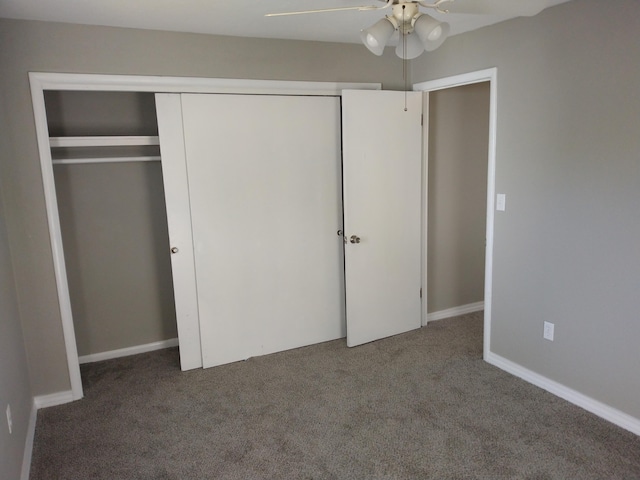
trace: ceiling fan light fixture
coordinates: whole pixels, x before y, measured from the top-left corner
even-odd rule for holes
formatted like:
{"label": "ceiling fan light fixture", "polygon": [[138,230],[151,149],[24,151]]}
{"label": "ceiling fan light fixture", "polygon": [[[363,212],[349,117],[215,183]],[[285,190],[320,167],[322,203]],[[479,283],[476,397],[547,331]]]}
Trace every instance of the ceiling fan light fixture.
{"label": "ceiling fan light fixture", "polygon": [[442,35],[442,27],[439,25],[428,34],[427,39],[432,42],[435,42],[439,40]]}
{"label": "ceiling fan light fixture", "polygon": [[381,56],[387,43],[397,27],[387,16],[369,27],[361,31],[361,39],[364,45],[373,53],[378,56]]}
{"label": "ceiling fan light fixture", "polygon": [[426,14],[421,14],[414,22],[413,27],[419,38],[425,51],[432,51],[438,48],[447,38],[450,28],[449,23],[441,22]]}
{"label": "ceiling fan light fixture", "polygon": [[401,34],[399,40],[398,44],[395,51],[397,56],[403,59],[410,60],[416,58],[422,54],[424,50],[422,43],[419,37],[413,33],[407,34]]}

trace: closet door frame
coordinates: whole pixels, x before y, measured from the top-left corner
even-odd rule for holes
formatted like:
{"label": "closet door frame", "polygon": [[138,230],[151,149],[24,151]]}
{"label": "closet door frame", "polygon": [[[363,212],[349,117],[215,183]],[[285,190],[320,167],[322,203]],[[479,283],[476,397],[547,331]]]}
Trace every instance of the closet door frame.
{"label": "closet door frame", "polygon": [[355,89],[381,90],[381,83],[371,83],[310,82],[234,79],[120,75],[74,74],[36,72],[30,72],[29,76],[46,207],[62,328],[64,338],[70,381],[70,390],[54,395],[45,407],[69,402],[83,397],[83,393],[72,313],[54,179],[44,95],[44,90],[142,92],[159,93],[219,93],[242,94],[307,95],[313,96],[340,95],[344,89]]}

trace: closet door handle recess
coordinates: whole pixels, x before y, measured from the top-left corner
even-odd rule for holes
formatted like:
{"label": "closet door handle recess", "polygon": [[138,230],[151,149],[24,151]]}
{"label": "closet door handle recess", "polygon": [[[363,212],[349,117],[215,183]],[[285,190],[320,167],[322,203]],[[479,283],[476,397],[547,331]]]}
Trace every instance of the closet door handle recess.
{"label": "closet door handle recess", "polygon": [[178,253],[179,249],[176,247],[172,247],[170,250],[172,254]]}

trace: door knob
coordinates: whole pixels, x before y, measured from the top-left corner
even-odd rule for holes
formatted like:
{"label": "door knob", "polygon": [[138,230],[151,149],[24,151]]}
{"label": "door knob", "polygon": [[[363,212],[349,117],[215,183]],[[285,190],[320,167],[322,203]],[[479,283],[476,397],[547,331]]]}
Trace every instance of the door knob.
{"label": "door knob", "polygon": [[360,237],[356,236],[357,235],[352,235],[350,238],[350,243],[355,244],[360,243],[361,240]]}
{"label": "door knob", "polygon": [[170,250],[172,254],[178,253],[178,251],[179,251],[177,247],[172,247]]}

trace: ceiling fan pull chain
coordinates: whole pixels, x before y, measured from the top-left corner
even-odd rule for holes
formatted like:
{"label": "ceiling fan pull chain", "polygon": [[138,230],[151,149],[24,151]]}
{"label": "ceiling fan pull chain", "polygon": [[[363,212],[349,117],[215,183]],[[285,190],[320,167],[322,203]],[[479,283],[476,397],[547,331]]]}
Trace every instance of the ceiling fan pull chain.
{"label": "ceiling fan pull chain", "polygon": [[[404,31],[403,27],[400,32],[403,44],[403,69],[404,91],[404,111],[407,112],[407,97],[408,79],[407,56],[407,35]],[[406,6],[402,4],[403,14],[404,18],[404,13]]]}

